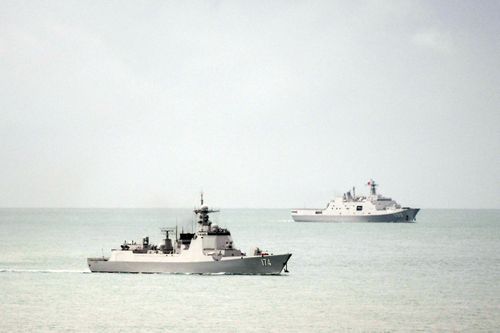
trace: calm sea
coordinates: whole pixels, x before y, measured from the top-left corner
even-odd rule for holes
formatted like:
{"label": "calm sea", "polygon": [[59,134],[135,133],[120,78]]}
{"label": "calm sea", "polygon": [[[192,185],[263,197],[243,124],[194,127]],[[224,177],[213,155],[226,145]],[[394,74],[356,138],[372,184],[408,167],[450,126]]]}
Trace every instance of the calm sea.
{"label": "calm sea", "polygon": [[481,331],[500,332],[500,210],[421,210],[415,224],[356,224],[296,223],[291,220],[288,210],[252,210],[242,209],[224,210],[214,218],[215,222],[231,230],[236,246],[248,253],[255,245],[274,253],[293,252],[289,265],[290,273],[279,276],[254,276],[139,274],[92,274],[87,271],[86,257],[106,255],[125,240],[138,240],[147,235],[157,243],[161,240],[160,227],[178,225],[186,230],[191,230],[192,218],[190,210],[148,209],[1,209],[0,214],[0,331],[73,332],[197,332],[202,331],[225,332],[261,332],[402,331]]}

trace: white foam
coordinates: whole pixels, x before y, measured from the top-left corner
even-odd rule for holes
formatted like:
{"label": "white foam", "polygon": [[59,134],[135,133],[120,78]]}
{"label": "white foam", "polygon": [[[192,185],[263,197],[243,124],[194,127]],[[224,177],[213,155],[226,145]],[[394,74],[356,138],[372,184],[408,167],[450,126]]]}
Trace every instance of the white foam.
{"label": "white foam", "polygon": [[89,271],[79,270],[72,270],[52,269],[20,269],[0,268],[0,273],[80,273],[78,274],[85,273],[90,273]]}

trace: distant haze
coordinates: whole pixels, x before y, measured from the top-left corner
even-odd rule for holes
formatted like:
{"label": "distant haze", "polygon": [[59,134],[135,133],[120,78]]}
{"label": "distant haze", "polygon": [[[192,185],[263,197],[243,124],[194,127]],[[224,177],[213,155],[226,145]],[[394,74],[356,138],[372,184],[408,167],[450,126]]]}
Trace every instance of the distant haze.
{"label": "distant haze", "polygon": [[0,1],[0,207],[191,207],[198,203],[199,191],[204,190],[208,203],[221,207],[273,207],[320,206],[355,185],[358,193],[367,193],[366,182],[371,177],[380,183],[380,192],[408,205],[425,208],[500,208],[500,1],[402,1]]}

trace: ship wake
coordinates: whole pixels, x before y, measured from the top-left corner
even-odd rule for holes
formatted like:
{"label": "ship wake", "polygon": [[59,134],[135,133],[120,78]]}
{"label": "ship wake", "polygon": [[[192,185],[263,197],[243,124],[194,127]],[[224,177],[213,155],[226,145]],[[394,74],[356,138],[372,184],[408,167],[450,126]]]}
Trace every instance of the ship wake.
{"label": "ship wake", "polygon": [[71,273],[75,273],[79,274],[86,273],[91,273],[87,270],[74,270],[54,269],[20,269],[0,268],[0,273],[66,273],[64,274]]}

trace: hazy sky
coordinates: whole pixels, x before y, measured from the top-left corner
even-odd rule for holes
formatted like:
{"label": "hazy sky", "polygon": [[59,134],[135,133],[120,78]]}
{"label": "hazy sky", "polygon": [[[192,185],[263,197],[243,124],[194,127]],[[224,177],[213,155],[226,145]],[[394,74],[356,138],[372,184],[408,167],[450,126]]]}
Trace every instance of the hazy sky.
{"label": "hazy sky", "polygon": [[222,207],[273,207],[324,206],[328,200],[356,184],[358,192],[367,192],[366,181],[371,177],[380,183],[380,191],[406,205],[427,208],[500,208],[500,1],[74,1],[0,1],[0,207],[193,207],[202,188],[209,203]]}

